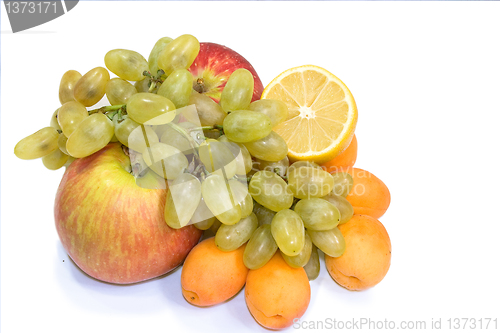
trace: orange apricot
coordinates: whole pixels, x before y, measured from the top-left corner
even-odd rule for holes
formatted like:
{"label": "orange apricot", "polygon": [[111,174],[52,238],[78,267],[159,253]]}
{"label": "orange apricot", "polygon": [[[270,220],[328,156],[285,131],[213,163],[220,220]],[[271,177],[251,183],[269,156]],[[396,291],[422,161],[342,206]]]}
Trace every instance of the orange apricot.
{"label": "orange apricot", "polygon": [[245,299],[248,308],[255,320],[261,325],[270,329],[282,329],[291,326],[295,318],[299,318],[305,313],[310,301],[311,292],[308,278],[304,268],[292,268],[285,262],[279,251],[261,268],[249,271],[245,288]]}
{"label": "orange apricot", "polygon": [[321,165],[324,170],[331,173],[337,172],[339,168],[346,168],[354,166],[357,159],[357,150],[358,148],[356,135],[354,135],[348,147],[340,154],[333,159]]}
{"label": "orange apricot", "polygon": [[351,204],[354,210],[354,214],[367,215],[371,216],[375,218],[380,218],[387,210],[390,204],[391,198],[389,190],[383,182],[373,174],[363,169],[355,168],[349,167],[351,168],[342,168],[337,171],[342,172],[348,172],[353,178],[353,186],[346,198]]}
{"label": "orange apricot", "polygon": [[343,255],[339,257],[331,257],[325,254],[325,264],[330,275],[338,284],[349,290],[364,290],[372,287],[379,283],[384,278],[388,271],[390,266],[392,248],[389,236],[384,226],[376,219],[370,216],[358,215],[354,215],[349,222],[339,226],[339,228],[344,237],[346,244],[346,249]]}
{"label": "orange apricot", "polygon": [[215,244],[214,236],[201,242],[195,246],[187,256],[182,268],[181,277],[182,294],[189,303],[199,306],[211,306],[226,301],[238,293],[245,285],[248,269],[243,262],[243,255],[246,244],[233,251],[227,252],[219,250]]}

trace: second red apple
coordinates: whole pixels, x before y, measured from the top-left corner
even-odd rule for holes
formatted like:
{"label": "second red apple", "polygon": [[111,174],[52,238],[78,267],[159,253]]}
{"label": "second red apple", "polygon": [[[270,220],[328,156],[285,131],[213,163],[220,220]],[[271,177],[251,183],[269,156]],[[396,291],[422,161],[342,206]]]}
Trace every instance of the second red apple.
{"label": "second red apple", "polygon": [[264,88],[261,81],[252,65],[242,56],[233,50],[225,46],[214,43],[200,43],[200,52],[189,69],[194,78],[194,82],[193,86],[195,90],[208,96],[218,103],[220,99],[221,93],[230,75],[238,68],[244,68],[250,71],[254,78],[254,89],[252,101],[260,99]]}

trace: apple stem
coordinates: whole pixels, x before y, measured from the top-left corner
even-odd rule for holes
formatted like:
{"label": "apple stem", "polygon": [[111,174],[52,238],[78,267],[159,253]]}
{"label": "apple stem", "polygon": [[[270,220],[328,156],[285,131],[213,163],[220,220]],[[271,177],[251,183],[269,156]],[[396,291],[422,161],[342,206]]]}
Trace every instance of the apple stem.
{"label": "apple stem", "polygon": [[193,83],[193,89],[201,94],[202,94],[205,92],[207,92],[207,89],[205,85],[205,81],[202,77],[198,77],[200,78],[197,78],[195,83]]}
{"label": "apple stem", "polygon": [[204,81],[204,79],[202,78],[197,78],[195,83],[193,85],[193,89],[199,93],[203,93],[206,92]]}

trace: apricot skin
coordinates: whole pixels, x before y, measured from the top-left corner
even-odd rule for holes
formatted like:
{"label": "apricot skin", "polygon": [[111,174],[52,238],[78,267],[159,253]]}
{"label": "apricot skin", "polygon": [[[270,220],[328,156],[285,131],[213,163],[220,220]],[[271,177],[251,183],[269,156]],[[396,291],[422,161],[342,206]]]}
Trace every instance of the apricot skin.
{"label": "apricot skin", "polygon": [[306,311],[310,301],[311,292],[308,278],[304,268],[292,268],[283,259],[279,251],[277,252],[266,265],[256,270],[252,270],[248,273],[245,291],[245,298],[247,306],[252,315],[257,322],[264,327],[270,329],[282,329],[291,326],[295,318],[300,318]]}
{"label": "apricot skin", "polygon": [[384,226],[376,219],[370,216],[358,215],[354,215],[348,223],[338,226],[345,239],[346,245],[345,253],[341,256],[336,258],[325,255],[325,264],[330,275],[339,285],[349,290],[364,290],[372,287],[378,284],[386,275],[390,267],[392,247],[389,236]]}
{"label": "apricot skin", "polygon": [[248,270],[243,262],[244,245],[234,251],[226,252],[219,250],[215,244],[213,236],[199,243],[191,250],[184,263],[182,268],[181,279],[182,293],[185,299],[190,303],[197,306],[211,306],[226,301],[235,295],[242,289],[245,284]]}
{"label": "apricot skin", "polygon": [[358,147],[356,135],[354,135],[349,145],[343,152],[333,159],[321,165],[324,170],[328,172],[333,173],[337,172],[339,168],[344,168],[353,167],[357,159],[357,153]]}
{"label": "apricot skin", "polygon": [[338,171],[347,172],[353,177],[353,187],[346,198],[351,204],[354,210],[354,214],[365,215],[371,216],[377,219],[384,215],[390,205],[391,197],[388,187],[378,178],[373,174],[363,169],[349,167],[351,168],[342,168]]}

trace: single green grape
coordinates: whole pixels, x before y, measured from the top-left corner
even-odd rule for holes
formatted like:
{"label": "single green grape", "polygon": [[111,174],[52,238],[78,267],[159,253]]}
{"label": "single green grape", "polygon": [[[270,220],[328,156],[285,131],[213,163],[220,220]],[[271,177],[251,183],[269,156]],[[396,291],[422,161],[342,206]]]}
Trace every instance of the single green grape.
{"label": "single green grape", "polygon": [[304,199],[299,201],[295,206],[294,211],[300,215],[307,230],[326,230],[334,228],[339,224],[340,218],[340,213],[336,206],[328,201],[321,198],[313,198],[309,199]]}
{"label": "single green grape", "polygon": [[315,245],[322,251],[326,254],[332,257],[339,257],[344,253],[346,246],[345,239],[340,231],[337,227],[332,229],[320,231],[316,231],[308,229],[307,231],[309,234],[314,245]]}
{"label": "single green grape", "polygon": [[141,125],[132,120],[128,115],[125,115],[120,117],[117,113],[113,118],[113,122],[115,130],[115,134],[119,141],[124,145],[128,147],[129,145],[128,139],[133,130]]}
{"label": "single green grape", "polygon": [[237,167],[235,158],[232,153],[227,146],[223,142],[219,142],[213,139],[207,139],[204,143],[200,145],[198,151],[199,157],[201,161],[209,173],[219,170],[221,173],[223,168],[225,176],[228,179],[232,178],[236,173]]}
{"label": "single green grape", "polygon": [[194,36],[187,34],[178,37],[166,45],[162,51],[158,54],[158,67],[164,71],[166,76],[168,76],[177,69],[188,69],[194,61],[198,54],[200,49],[199,41]]}
{"label": "single green grape", "polygon": [[206,230],[211,227],[216,219],[212,212],[211,212],[207,206],[202,196],[201,199],[196,210],[195,211],[192,218],[192,221],[198,229],[202,230]]}
{"label": "single green grape", "polygon": [[69,70],[64,73],[61,79],[59,89],[59,98],[61,105],[67,102],[75,100],[74,95],[74,87],[77,82],[82,76],[78,71],[74,70]]}
{"label": "single green grape", "polygon": [[52,115],[50,122],[50,126],[56,129],[57,130],[62,130],[58,122],[57,115],[60,108],[57,108]]}
{"label": "single green grape", "polygon": [[282,252],[282,256],[285,261],[286,262],[292,267],[296,268],[303,267],[309,262],[311,256],[313,244],[309,235],[306,231],[305,234],[305,241],[303,249],[300,251],[298,255],[293,256],[289,256]]}
{"label": "single green grape", "polygon": [[275,241],[271,232],[271,225],[265,224],[258,227],[254,232],[248,242],[244,251],[243,258],[245,266],[250,269],[257,269],[265,265],[273,256],[277,252],[278,246]]}
{"label": "single green grape", "polygon": [[68,139],[63,133],[60,133],[59,135],[58,142],[57,140],[58,147],[64,154],[69,155],[69,154],[66,149],[66,143]]}
{"label": "single green grape", "polygon": [[305,166],[306,167],[311,167],[321,169],[321,166],[311,161],[296,161],[290,165],[287,171],[288,176],[293,170],[293,169]]}
{"label": "single green grape", "polygon": [[216,219],[217,218],[213,217],[212,218],[195,223],[192,224],[198,229],[204,231],[210,229],[214,223]]}
{"label": "single green grape", "polygon": [[[241,155],[238,155],[237,159],[238,163],[238,167],[237,172],[238,175],[248,174],[252,169],[253,165],[253,161],[251,155],[246,147],[242,144],[238,144],[240,151]],[[240,167],[241,163],[242,162],[244,169],[243,171]]]}
{"label": "single green grape", "polygon": [[340,219],[339,223],[340,225],[345,223],[349,221],[352,217],[354,213],[354,210],[352,205],[348,200],[341,196],[338,196],[332,192],[322,198],[328,201],[334,205],[335,206],[336,206],[339,211],[340,215]]}
{"label": "single green grape", "polygon": [[130,81],[139,81],[144,77],[143,74],[145,71],[149,71],[148,63],[144,57],[137,52],[131,50],[119,49],[109,50],[105,56],[104,59],[105,64],[108,69],[119,77],[125,80]]}
{"label": "single green grape", "polygon": [[188,105],[195,105],[197,110],[198,115],[201,126],[211,126],[218,125],[222,126],[224,119],[227,115],[224,111],[221,106],[209,97],[195,91],[191,93]]}
{"label": "single green grape", "polygon": [[153,144],[143,152],[142,156],[147,166],[160,176],[169,180],[173,180],[180,176],[187,167],[188,165],[188,161],[185,155],[181,151],[174,147],[164,143],[159,142]]}
{"label": "single green grape", "polygon": [[258,227],[257,217],[253,213],[248,216],[242,219],[234,225],[221,225],[217,232],[215,236],[215,243],[218,248],[223,251],[232,251],[238,249],[242,245],[248,241],[254,232]]}
{"label": "single green grape", "polygon": [[334,180],[331,174],[319,168],[302,166],[303,167],[293,168],[289,169],[288,176],[288,183],[291,191],[293,192],[294,196],[300,199],[306,199],[316,197],[322,197],[332,191],[334,184]]}
{"label": "single green grape", "polygon": [[159,139],[156,133],[151,126],[145,125],[140,125],[133,129],[128,138],[128,147],[133,150],[140,153],[144,154],[147,148],[159,142]]}
{"label": "single green grape", "polygon": [[70,136],[81,122],[88,117],[88,111],[83,105],[78,102],[74,101],[69,101],[60,107],[57,115],[57,119],[61,129],[66,137]]}
{"label": "single green grape", "polygon": [[201,200],[201,183],[196,177],[188,173],[183,173],[170,183],[165,206],[164,213],[166,223],[172,228],[177,229],[184,227],[189,223]]}
{"label": "single green grape", "polygon": [[242,218],[249,216],[253,211],[253,205],[254,201],[251,195],[248,193],[244,200],[239,203],[242,213]]}
{"label": "single green grape", "polygon": [[250,193],[248,193],[248,189],[246,181],[246,179],[238,179],[234,178],[228,180],[228,184],[231,191],[232,196],[236,203],[240,204],[239,203],[245,200],[246,196]]}
{"label": "single green grape", "polygon": [[68,155],[64,154],[60,149],[56,149],[56,150],[49,154],[42,157],[42,161],[45,167],[50,170],[56,170],[64,166],[68,159]]}
{"label": "single green grape", "polygon": [[110,141],[114,134],[114,129],[112,121],[105,115],[101,113],[96,113],[89,116],[82,121],[68,138],[66,145],[66,149],[70,155],[76,158],[82,158],[90,155],[105,147]]}
{"label": "single green grape", "polygon": [[253,211],[256,215],[258,219],[259,223],[259,225],[267,224],[271,224],[272,220],[275,216],[276,212],[269,209],[261,205],[257,202],[254,202],[253,209]]}
{"label": "single green grape", "polygon": [[281,210],[290,208],[293,202],[293,194],[288,187],[285,181],[279,176],[273,172],[267,171],[259,171],[253,175],[249,184],[249,192],[255,200],[263,206],[269,209],[277,212]]}
{"label": "single green grape", "polygon": [[74,96],[75,100],[79,102],[86,107],[92,106],[99,102],[105,94],[106,83],[110,80],[110,76],[108,70],[102,67],[96,67],[88,72],[79,79],[76,83],[74,87]]}
{"label": "single green grape", "polygon": [[297,256],[302,250],[305,243],[305,231],[303,221],[297,213],[289,209],[284,209],[277,212],[271,223],[271,232],[280,250],[285,254],[289,256]]}
{"label": "single green grape", "polygon": [[228,188],[229,186],[227,182],[221,173],[216,172],[211,174],[203,181],[201,189],[203,198],[207,206],[220,222],[224,224],[231,225],[236,224],[241,218],[241,208],[232,196]]}
{"label": "single green grape", "polygon": [[55,128],[51,127],[46,127],[24,138],[17,143],[14,149],[14,153],[18,158],[26,160],[36,159],[47,155],[53,152],[58,148],[58,143],[59,133]]}
{"label": "single green grape", "polygon": [[192,87],[193,77],[191,73],[186,69],[177,69],[171,73],[158,89],[157,94],[165,97],[172,101],[177,109],[187,106],[189,102],[193,89]]}
{"label": "single green grape", "polygon": [[160,125],[156,125],[152,126],[152,127],[160,139],[161,142],[161,137],[167,129],[171,127],[170,123],[177,124],[178,120],[177,115],[172,122],[167,124]]}
{"label": "single green grape", "polygon": [[274,127],[286,120],[288,116],[288,108],[284,102],[278,100],[268,99],[260,99],[262,100],[257,100],[251,103],[248,109],[252,111],[259,112],[267,115],[271,119],[272,127]]}
{"label": "single green grape", "polygon": [[289,160],[287,156],[284,157],[284,158],[276,162],[273,162],[261,160],[256,158],[255,163],[256,167],[260,170],[265,170],[273,172],[275,172],[282,177],[286,175],[289,164]]}
{"label": "single green grape", "polygon": [[240,205],[241,211],[241,218],[245,218],[251,214],[253,210],[253,199],[249,193],[246,181],[246,178],[243,182],[235,179],[230,179],[228,182],[232,195],[235,201]]}
{"label": "single green grape", "polygon": [[137,90],[131,83],[120,78],[113,78],[107,82],[105,89],[105,93],[107,98],[111,105],[121,105],[126,104],[131,96],[137,93]]}
{"label": "single green grape", "polygon": [[264,138],[272,132],[271,122],[268,116],[264,114],[245,110],[239,110],[237,111],[233,111],[224,119],[223,124],[224,132],[228,139],[234,142],[244,143],[258,140]]}
{"label": "single green grape", "polygon": [[283,138],[276,133],[277,132],[272,131],[266,137],[252,142],[248,142],[244,143],[251,155],[261,160],[272,162],[276,162],[282,160],[287,156],[288,152],[288,147],[286,143]]}
{"label": "single green grape", "polygon": [[347,197],[353,186],[353,179],[351,175],[349,173],[345,172],[336,172],[338,173],[333,173],[332,175],[334,179],[334,187],[332,191],[335,194],[343,197]]}
{"label": "single green grape", "polygon": [[310,281],[314,280],[319,276],[320,270],[320,264],[318,250],[317,248],[313,243],[310,258],[306,265],[303,267]]}
{"label": "single green grape", "polygon": [[252,73],[248,70],[243,68],[239,68],[232,73],[223,89],[219,103],[225,112],[231,112],[237,110],[243,110],[248,109],[253,95],[254,85],[254,79]]}
{"label": "single green grape", "polygon": [[220,142],[224,142],[228,147],[231,151],[235,157],[237,165],[237,169],[236,174],[239,175],[245,175],[252,170],[253,160],[248,150],[243,144],[237,143],[230,141],[224,134],[217,139]]}
{"label": "single green grape", "polygon": [[169,37],[161,37],[155,44],[149,55],[148,59],[148,63],[149,69],[151,74],[155,76],[157,75],[159,69],[158,64],[158,57],[159,55],[164,49],[173,39]]}
{"label": "single green grape", "polygon": [[156,125],[160,125],[168,123],[173,120],[176,114],[175,112],[175,106],[168,98],[151,93],[140,92],[131,96],[126,105],[128,115],[136,122],[140,124]]}
{"label": "single green grape", "polygon": [[67,161],[64,166],[64,167],[68,168],[74,160],[77,160],[74,157],[70,156],[69,156]]}
{"label": "single green grape", "polygon": [[[185,154],[193,154],[195,146],[193,147],[191,142],[185,135],[169,124],[167,124],[164,129],[162,134],[160,138],[160,142],[166,143],[171,145],[175,147],[181,151]],[[181,129],[186,130],[192,129],[195,125],[189,122],[185,122],[177,124]]]}

